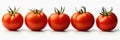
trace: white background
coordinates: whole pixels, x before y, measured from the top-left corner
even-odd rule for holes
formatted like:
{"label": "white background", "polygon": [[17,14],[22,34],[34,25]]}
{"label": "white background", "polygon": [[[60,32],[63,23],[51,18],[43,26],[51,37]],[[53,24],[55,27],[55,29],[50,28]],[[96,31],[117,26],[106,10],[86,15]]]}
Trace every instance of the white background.
{"label": "white background", "polygon": [[[119,19],[120,15],[119,17],[120,13],[120,1],[118,0],[0,0],[0,19],[1,17],[0,22],[0,40],[120,40],[120,29],[119,31],[120,27],[118,26],[120,26],[119,22],[120,18]],[[75,30],[71,25],[71,23],[68,29],[64,32],[56,32],[50,29],[49,25],[46,26],[43,30],[44,31],[36,32],[31,31],[25,26],[27,25],[23,24],[22,29],[21,27],[19,31],[10,31],[6,30],[2,24],[2,16],[6,13],[9,6],[13,8],[14,6],[21,9],[19,11],[23,16],[24,18],[26,14],[29,10],[27,9],[35,9],[35,8],[37,9],[44,8],[43,12],[44,10],[44,12],[47,16],[47,17],[51,16],[49,15],[54,12],[54,7],[60,8],[61,6],[65,6],[66,10],[65,8],[65,13],[69,15],[71,17],[74,12],[76,12],[74,8],[76,7],[78,8],[82,6],[84,6],[88,9],[86,10],[90,12],[94,15],[95,19],[96,19],[96,18],[99,14],[100,10],[101,12],[101,7],[105,7],[108,10],[110,10],[110,7],[113,7],[114,10],[112,11],[117,15],[118,19],[118,24],[114,31],[112,32],[103,32],[98,29],[95,22],[94,26],[87,32],[83,32],[79,31],[81,32]]]}

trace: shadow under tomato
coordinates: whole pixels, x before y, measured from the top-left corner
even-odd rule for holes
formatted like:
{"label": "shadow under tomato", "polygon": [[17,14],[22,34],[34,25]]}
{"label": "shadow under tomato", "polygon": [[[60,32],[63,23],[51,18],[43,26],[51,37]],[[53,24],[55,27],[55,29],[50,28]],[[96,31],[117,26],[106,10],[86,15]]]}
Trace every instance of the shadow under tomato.
{"label": "shadow under tomato", "polygon": [[52,31],[55,32],[68,32],[66,31]]}
{"label": "shadow under tomato", "polygon": [[83,31],[76,30],[78,31],[76,32],[92,32],[96,30],[92,29],[91,30]]}
{"label": "shadow under tomato", "polygon": [[7,30],[10,32],[21,32],[17,30],[18,31],[12,31],[14,30],[10,31],[12,30]]}
{"label": "shadow under tomato", "polygon": [[17,30],[18,32],[21,31],[25,31],[36,32],[44,32],[44,30],[33,30],[35,31],[31,30],[21,29],[22,30]]}
{"label": "shadow under tomato", "polygon": [[34,32],[44,32],[44,30],[33,30],[35,31],[31,30],[29,31]]}
{"label": "shadow under tomato", "polygon": [[6,30],[4,31],[15,32],[20,32],[22,30]]}
{"label": "shadow under tomato", "polygon": [[12,33],[19,33],[23,31],[19,30],[4,30],[5,32]]}
{"label": "shadow under tomato", "polygon": [[111,31],[101,31],[104,32],[115,32],[119,31],[119,29],[115,29]]}

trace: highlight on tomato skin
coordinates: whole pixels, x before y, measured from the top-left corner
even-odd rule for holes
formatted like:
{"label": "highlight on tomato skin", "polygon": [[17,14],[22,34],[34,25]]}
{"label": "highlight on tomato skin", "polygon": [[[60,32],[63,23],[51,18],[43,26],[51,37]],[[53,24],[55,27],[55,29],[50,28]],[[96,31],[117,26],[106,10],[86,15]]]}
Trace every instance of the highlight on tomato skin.
{"label": "highlight on tomato skin", "polygon": [[117,25],[118,20],[116,15],[112,12],[113,8],[112,7],[110,11],[105,11],[107,10],[103,7],[102,6],[102,11],[99,16],[98,16],[96,20],[96,24],[99,29],[103,31],[112,31]]}
{"label": "highlight on tomato skin", "polygon": [[51,29],[53,29],[55,31],[64,31],[68,28],[70,23],[70,19],[68,15],[64,13],[65,8],[61,7],[61,10],[60,10],[56,8],[54,9],[55,13],[52,13],[49,17],[48,19],[48,23]]}
{"label": "highlight on tomato skin", "polygon": [[71,18],[71,23],[74,28],[79,31],[88,31],[91,27],[92,29],[92,27],[94,24],[94,17],[90,12],[86,12],[86,8],[83,6],[82,5],[81,9],[78,10],[76,9],[77,12],[74,13]]}
{"label": "highlight on tomato skin", "polygon": [[45,29],[45,27],[47,23],[47,17],[43,11],[42,10],[44,9],[39,10],[37,9],[33,9],[35,10],[30,10],[30,13],[29,11],[25,17],[25,23],[28,28],[33,31],[41,31],[44,27]]}
{"label": "highlight on tomato skin", "polygon": [[22,27],[23,21],[23,16],[17,11],[20,10],[15,8],[15,6],[13,11],[13,9],[9,7],[8,13],[4,14],[2,18],[2,23],[5,28],[11,31],[16,31],[20,28]]}

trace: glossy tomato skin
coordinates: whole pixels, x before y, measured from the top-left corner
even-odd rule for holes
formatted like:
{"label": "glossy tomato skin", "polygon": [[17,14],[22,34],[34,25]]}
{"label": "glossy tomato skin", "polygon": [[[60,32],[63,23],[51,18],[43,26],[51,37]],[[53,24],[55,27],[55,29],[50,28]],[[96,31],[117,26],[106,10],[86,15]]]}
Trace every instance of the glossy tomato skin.
{"label": "glossy tomato skin", "polygon": [[77,12],[73,14],[71,18],[71,22],[73,27],[79,31],[86,31],[90,29],[93,25],[94,23],[94,17],[90,12],[86,12],[81,14],[78,12]]}
{"label": "glossy tomato skin", "polygon": [[64,13],[61,14],[53,13],[48,19],[49,26],[55,31],[63,31],[68,28],[68,27],[70,23],[70,19],[68,15]]}
{"label": "glossy tomato skin", "polygon": [[21,14],[17,12],[12,16],[11,17],[10,13],[5,14],[2,18],[2,22],[5,28],[6,28],[11,31],[17,31],[17,29],[18,29],[22,26],[23,22],[23,18]]}
{"label": "glossy tomato skin", "polygon": [[97,17],[96,22],[98,28],[103,31],[110,31],[114,29],[116,27],[117,23],[117,18],[115,14],[114,13],[110,13],[112,14],[108,16],[100,15]]}
{"label": "glossy tomato skin", "polygon": [[42,12],[38,14],[32,13],[34,12],[30,12],[26,15],[25,19],[25,23],[30,30],[35,31],[40,31],[41,30],[46,26],[47,22],[47,16]]}

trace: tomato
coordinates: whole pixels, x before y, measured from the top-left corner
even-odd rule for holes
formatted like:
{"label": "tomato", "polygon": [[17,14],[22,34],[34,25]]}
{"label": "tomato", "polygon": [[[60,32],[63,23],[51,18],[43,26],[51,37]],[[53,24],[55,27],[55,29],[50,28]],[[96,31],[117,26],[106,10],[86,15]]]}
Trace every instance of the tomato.
{"label": "tomato", "polygon": [[104,7],[102,9],[102,13],[99,13],[101,14],[97,17],[96,22],[98,28],[103,31],[110,31],[114,29],[116,27],[117,23],[117,16],[112,12],[112,8],[108,13]]}
{"label": "tomato", "polygon": [[[84,6],[82,6],[83,9],[81,9],[72,15],[72,17],[71,17],[71,22],[73,27],[79,31],[88,31],[93,25],[94,24],[94,16],[90,12],[86,12],[86,8]],[[83,9],[84,9],[84,10]]]}
{"label": "tomato", "polygon": [[7,14],[6,12],[5,16],[4,14],[2,18],[2,22],[4,26],[4,27],[11,31],[17,31],[17,29],[18,29],[22,26],[23,22],[23,18],[21,14],[18,12],[17,13],[18,9],[14,8],[14,10],[9,7],[10,11],[9,9]]}
{"label": "tomato", "polygon": [[55,31],[63,31],[68,28],[68,27],[70,23],[70,19],[68,15],[64,13],[63,14],[64,10],[66,9],[61,7],[61,10],[57,10],[59,9],[55,8],[55,13],[51,14],[48,19],[49,26]]}
{"label": "tomato", "polygon": [[42,9],[40,10],[36,9],[34,10],[30,10],[32,11],[28,12],[25,18],[25,23],[30,30],[35,31],[40,31],[41,30],[46,26],[47,22],[47,17],[43,11],[42,13]]}

